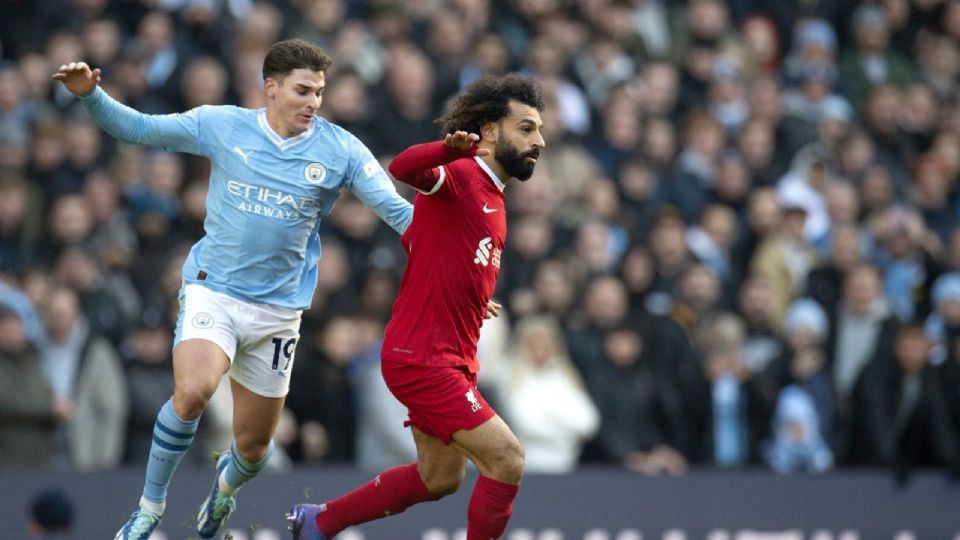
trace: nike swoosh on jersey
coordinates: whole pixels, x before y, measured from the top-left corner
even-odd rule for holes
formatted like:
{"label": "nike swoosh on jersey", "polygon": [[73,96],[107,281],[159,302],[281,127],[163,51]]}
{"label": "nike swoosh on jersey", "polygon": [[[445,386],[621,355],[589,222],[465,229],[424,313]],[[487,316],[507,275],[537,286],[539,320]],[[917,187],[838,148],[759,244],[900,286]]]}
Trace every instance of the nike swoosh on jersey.
{"label": "nike swoosh on jersey", "polygon": [[485,213],[493,213],[497,211],[497,209],[495,208],[489,208],[487,204],[485,203],[482,210]]}

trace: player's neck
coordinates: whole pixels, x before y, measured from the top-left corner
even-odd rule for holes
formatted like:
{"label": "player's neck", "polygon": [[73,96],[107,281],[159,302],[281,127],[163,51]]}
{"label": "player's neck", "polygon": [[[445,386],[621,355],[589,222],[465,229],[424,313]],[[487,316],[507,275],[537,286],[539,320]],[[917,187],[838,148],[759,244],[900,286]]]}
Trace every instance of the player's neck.
{"label": "player's neck", "polygon": [[267,106],[266,115],[266,119],[268,125],[274,133],[285,139],[299,135],[299,133],[294,133],[290,130],[284,127],[280,119],[280,114],[276,111]]}
{"label": "player's neck", "polygon": [[479,157],[499,179],[505,185],[512,177],[507,173],[502,165],[495,158],[492,154],[490,155]]}

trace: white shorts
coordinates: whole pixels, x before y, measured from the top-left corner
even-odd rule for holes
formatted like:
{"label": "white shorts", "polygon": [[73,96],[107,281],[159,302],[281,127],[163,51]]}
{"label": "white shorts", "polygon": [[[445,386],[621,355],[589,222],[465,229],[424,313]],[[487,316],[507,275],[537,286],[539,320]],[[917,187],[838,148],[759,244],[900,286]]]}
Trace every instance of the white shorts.
{"label": "white shorts", "polygon": [[267,397],[282,397],[287,395],[295,348],[300,336],[301,311],[282,307],[244,302],[195,284],[188,284],[180,289],[180,307],[173,347],[182,341],[190,339],[203,339],[217,344],[227,355],[231,363],[229,372],[230,377],[256,394]]}

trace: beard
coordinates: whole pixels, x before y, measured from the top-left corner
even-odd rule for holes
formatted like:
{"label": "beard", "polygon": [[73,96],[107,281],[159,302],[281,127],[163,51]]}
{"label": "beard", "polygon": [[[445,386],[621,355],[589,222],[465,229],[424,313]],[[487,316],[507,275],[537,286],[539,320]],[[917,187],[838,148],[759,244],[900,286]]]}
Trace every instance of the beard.
{"label": "beard", "polygon": [[515,147],[509,143],[501,129],[494,151],[494,157],[511,177],[516,178],[521,181],[526,181],[532,176],[536,162],[526,161],[528,157],[539,158],[539,149],[532,149],[526,152],[521,152]]}

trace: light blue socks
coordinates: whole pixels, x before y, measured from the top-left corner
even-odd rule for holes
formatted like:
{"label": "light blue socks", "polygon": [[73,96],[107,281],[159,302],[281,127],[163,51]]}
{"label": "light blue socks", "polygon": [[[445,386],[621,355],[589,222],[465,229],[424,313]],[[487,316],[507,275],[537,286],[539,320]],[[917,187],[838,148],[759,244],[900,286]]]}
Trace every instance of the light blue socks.
{"label": "light blue socks", "polygon": [[221,491],[227,495],[231,495],[245,483],[253,478],[263,469],[270,458],[274,450],[274,441],[271,440],[265,456],[260,460],[254,463],[244,460],[240,455],[236,446],[235,440],[231,446],[231,461],[229,466],[225,468],[224,472],[219,479],[219,486]]}
{"label": "light blue socks", "polygon": [[146,471],[146,478],[142,500],[159,505],[159,512],[154,511],[158,508],[147,508],[158,514],[162,513],[169,484],[172,477],[183,456],[189,448],[192,442],[199,422],[199,418],[189,421],[181,420],[174,411],[171,399],[165,403],[158,414],[153,431],[153,439]]}

